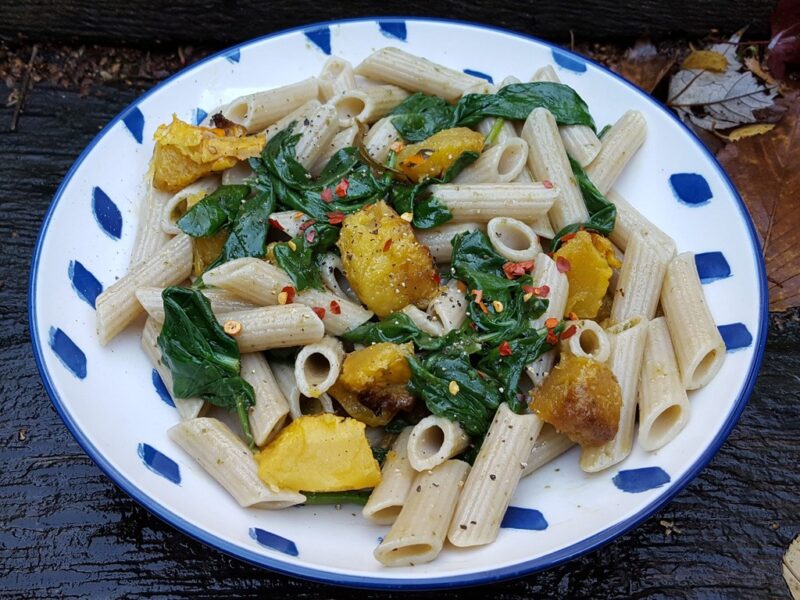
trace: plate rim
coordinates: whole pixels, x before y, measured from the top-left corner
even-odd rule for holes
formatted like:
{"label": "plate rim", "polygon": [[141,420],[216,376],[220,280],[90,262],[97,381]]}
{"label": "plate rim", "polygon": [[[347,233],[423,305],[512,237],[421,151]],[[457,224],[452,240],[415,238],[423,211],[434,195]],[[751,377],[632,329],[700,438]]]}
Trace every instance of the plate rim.
{"label": "plate rim", "polygon": [[[334,585],[371,589],[402,590],[429,590],[472,586],[516,578],[550,568],[602,547],[639,525],[667,504],[700,473],[717,453],[734,428],[750,398],[764,357],[768,316],[768,294],[765,264],[757,232],[745,204],[730,178],[704,143],[669,109],[633,84],[594,60],[534,36],[496,26],[464,20],[435,17],[368,16],[315,22],[270,33],[230,46],[178,71],[136,98],[104,126],[74,161],[59,185],[43,219],[34,247],[28,286],[29,327],[34,358],[45,389],[62,421],[81,447],[106,476],[149,512],[193,539],[240,560],[282,574]],[[754,338],[755,352],[745,383],[728,417],[711,443],[683,475],[653,501],[630,517],[574,544],[538,558],[475,573],[418,579],[343,574],[292,563],[254,552],[211,534],[168,509],[145,493],[112,466],[71,418],[51,378],[43,357],[43,347],[37,329],[36,285],[42,246],[56,207],[76,171],[107,132],[151,94],[208,62],[261,42],[293,33],[337,25],[363,22],[402,23],[409,22],[464,26],[532,41],[590,64],[625,85],[679,125],[706,156],[732,195],[746,225],[750,239],[750,251],[755,255],[759,286],[758,333]]]}

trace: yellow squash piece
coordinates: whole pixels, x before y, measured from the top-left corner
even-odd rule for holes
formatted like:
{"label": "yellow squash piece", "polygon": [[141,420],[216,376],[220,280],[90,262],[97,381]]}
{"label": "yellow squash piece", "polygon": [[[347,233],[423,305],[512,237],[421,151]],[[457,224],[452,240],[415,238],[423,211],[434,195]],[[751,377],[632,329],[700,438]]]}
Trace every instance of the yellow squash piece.
{"label": "yellow squash piece", "polygon": [[298,491],[325,492],[354,490],[375,487],[381,480],[380,467],[373,455],[365,434],[365,425],[354,419],[327,414],[300,417],[285,428],[256,457],[259,467],[259,476],[264,483],[273,488]]}
{"label": "yellow squash piece", "polygon": [[397,168],[416,182],[428,177],[441,177],[465,151],[481,153],[484,143],[484,136],[466,127],[458,127],[441,131],[421,142],[407,146],[397,154]]}
{"label": "yellow squash piece", "polygon": [[218,258],[226,242],[230,232],[225,228],[210,236],[194,238],[193,247],[193,276],[201,276],[208,266]]}
{"label": "yellow squash piece", "polygon": [[209,128],[191,125],[182,121],[173,115],[173,121],[168,125],[160,125],[153,136],[156,141],[153,163],[154,170],[153,183],[157,189],[168,192],[176,192],[198,179],[211,173],[225,170],[232,167],[240,160],[244,160],[259,155],[267,140],[262,135],[246,136],[243,128],[235,125],[227,129]]}
{"label": "yellow squash piece", "polygon": [[430,252],[427,247],[418,242],[409,223],[401,218],[384,201],[366,207],[344,219],[338,243],[346,276],[353,289],[364,304],[381,318],[410,304],[425,306],[439,291],[438,278]]}
{"label": "yellow squash piece", "polygon": [[609,367],[592,359],[563,354],[560,362],[543,381],[542,385],[532,391],[531,409],[544,421],[550,424],[576,442],[584,446],[598,446],[614,438],[618,429],[621,404],[621,389]]}
{"label": "yellow squash piece", "polygon": [[364,405],[359,397],[362,394],[372,394],[373,398],[382,395],[401,394],[408,395],[404,387],[412,375],[405,357],[413,353],[413,344],[396,344],[385,342],[375,344],[348,354],[343,363],[339,378],[329,392],[350,416],[372,427],[379,427],[387,424],[397,413],[396,407],[376,413],[372,408]]}
{"label": "yellow squash piece", "polygon": [[604,236],[580,230],[574,237],[562,245],[553,257],[557,262],[560,257],[569,263],[569,269],[566,274],[569,281],[569,293],[566,308],[566,313],[574,312],[578,317],[592,319],[596,317],[606,294],[612,273],[612,267],[619,268],[620,262],[615,258],[613,246]]}

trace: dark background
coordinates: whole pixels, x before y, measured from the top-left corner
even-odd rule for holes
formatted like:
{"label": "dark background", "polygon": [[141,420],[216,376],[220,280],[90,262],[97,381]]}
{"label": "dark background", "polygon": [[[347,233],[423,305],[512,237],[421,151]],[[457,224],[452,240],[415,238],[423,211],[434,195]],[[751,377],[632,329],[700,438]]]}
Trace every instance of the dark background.
{"label": "dark background", "polygon": [[[37,1],[0,3],[0,333],[0,597],[183,597],[194,596],[295,598],[400,597],[398,593],[356,592],[279,576],[237,561],[190,539],[149,514],[110,482],[81,450],[57,416],[39,380],[30,348],[26,307],[29,264],[41,220],[62,176],[99,129],[140,93],[188,63],[229,44],[274,31],[326,19],[374,15],[431,15],[478,21],[564,43],[610,42],[625,47],[645,32],[660,41],[703,37],[715,28],[725,35],[750,24],[750,34],[767,40],[773,1],[606,1],[514,3],[510,2],[384,2],[380,6],[361,0],[346,3],[176,0],[159,5],[138,0],[110,0],[97,7],[93,0]],[[782,553],[800,530],[798,503],[800,436],[800,310],[772,315],[762,373],[740,422],[711,464],[663,510],[609,545],[572,562],[526,578],[470,590],[415,595],[429,598],[483,597],[515,599],[529,597],[610,598],[789,598],[780,570]],[[34,44],[37,54],[16,132],[9,131],[14,113]]]}

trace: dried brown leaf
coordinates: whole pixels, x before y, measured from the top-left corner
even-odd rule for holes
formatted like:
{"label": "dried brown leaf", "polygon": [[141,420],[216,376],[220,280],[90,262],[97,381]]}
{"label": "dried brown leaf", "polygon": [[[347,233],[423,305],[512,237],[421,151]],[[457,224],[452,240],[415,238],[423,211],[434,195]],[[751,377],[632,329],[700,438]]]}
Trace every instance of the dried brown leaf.
{"label": "dried brown leaf", "polygon": [[770,293],[770,310],[782,311],[800,304],[800,202],[797,197],[800,186],[800,95],[795,94],[789,100],[789,107],[784,117],[773,130],[765,134],[746,138],[726,145],[716,156],[732,178],[747,205],[762,242]]}
{"label": "dried brown leaf", "polygon": [[758,123],[760,124],[753,124],[740,127],[735,129],[725,136],[728,141],[735,142],[750,137],[767,133],[775,128],[775,124]]}
{"label": "dried brown leaf", "polygon": [[620,60],[609,64],[613,70],[648,93],[652,92],[672,67],[676,60],[672,52],[660,51],[649,41],[643,39],[637,41],[634,46],[628,49]]}
{"label": "dried brown leaf", "polygon": [[728,67],[728,61],[725,55],[718,52],[707,50],[695,50],[686,57],[681,65],[681,69],[700,69],[720,73],[725,72]]}
{"label": "dried brown leaf", "polygon": [[757,58],[752,56],[744,59],[744,63],[748,70],[764,81],[769,85],[777,85],[778,82],[767,72],[763,68],[761,64]]}

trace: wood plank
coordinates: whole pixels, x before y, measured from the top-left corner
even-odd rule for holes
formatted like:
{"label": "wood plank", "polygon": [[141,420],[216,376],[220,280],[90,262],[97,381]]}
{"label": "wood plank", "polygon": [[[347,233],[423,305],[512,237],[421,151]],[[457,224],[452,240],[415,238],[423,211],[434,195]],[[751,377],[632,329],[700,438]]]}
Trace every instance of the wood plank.
{"label": "wood plank", "polygon": [[[190,0],[153,3],[146,0],[64,0],[30,0],[26,2],[0,2],[0,39],[11,41],[21,34],[35,41],[63,41],[78,38],[84,41],[117,44],[131,43],[148,45],[153,43],[227,45],[284,29],[324,20],[380,15],[430,15],[430,4],[424,0],[386,0],[379,5],[368,0],[351,0],[347,3],[302,1],[296,2],[265,2],[261,0],[209,0],[199,4]],[[749,24],[751,35],[763,37],[769,34],[769,17],[776,0],[731,0],[724,3],[708,0],[634,1],[583,0],[572,2],[541,0],[534,3],[462,2],[447,0],[436,5],[437,14],[488,24],[559,41],[569,40],[571,30],[578,41],[636,37],[642,34],[702,36],[715,28],[727,34]]]}

